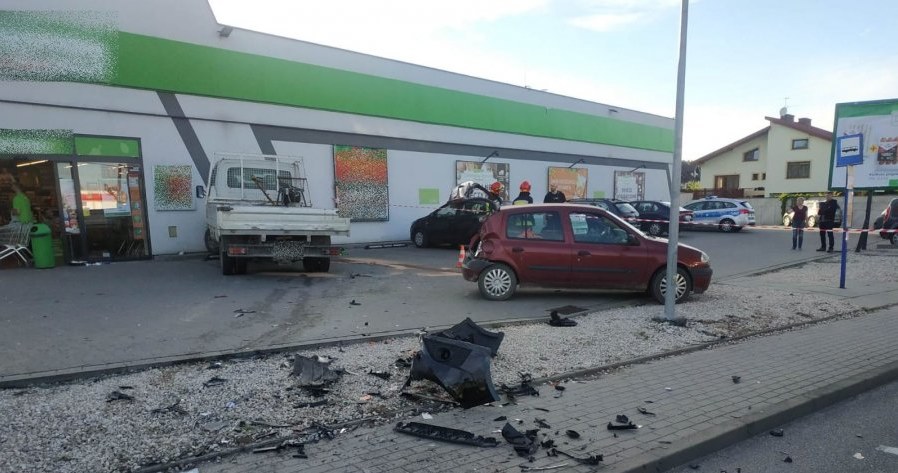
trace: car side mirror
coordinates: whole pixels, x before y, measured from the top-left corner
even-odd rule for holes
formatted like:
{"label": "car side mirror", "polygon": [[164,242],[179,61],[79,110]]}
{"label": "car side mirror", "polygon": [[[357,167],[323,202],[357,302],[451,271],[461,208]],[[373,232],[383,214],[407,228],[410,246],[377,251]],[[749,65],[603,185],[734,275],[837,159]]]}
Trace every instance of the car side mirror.
{"label": "car side mirror", "polygon": [[195,193],[197,198],[202,199],[206,196],[206,192],[204,186],[200,185],[197,185],[195,189]]}

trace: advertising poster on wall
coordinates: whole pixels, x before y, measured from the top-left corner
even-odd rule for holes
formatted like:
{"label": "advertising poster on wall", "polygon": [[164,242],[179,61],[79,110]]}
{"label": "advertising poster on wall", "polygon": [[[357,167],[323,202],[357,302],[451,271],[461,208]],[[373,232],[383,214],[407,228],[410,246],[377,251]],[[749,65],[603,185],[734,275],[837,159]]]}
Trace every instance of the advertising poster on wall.
{"label": "advertising poster on wall", "polygon": [[881,189],[898,187],[898,99],[836,104],[835,127],[830,167],[830,188],[846,188],[846,168],[839,165],[837,158],[838,153],[837,146],[841,138],[853,135],[862,135],[863,151],[859,164],[854,164],[854,189]]}
{"label": "advertising poster on wall", "polygon": [[487,188],[493,183],[497,181],[503,185],[504,189],[501,198],[503,202],[509,200],[508,190],[509,186],[509,181],[510,165],[506,163],[482,163],[474,161],[456,161],[456,185],[469,181],[477,183]]}
{"label": "advertising poster on wall", "polygon": [[59,178],[59,189],[62,200],[63,213],[62,215],[65,232],[71,234],[80,234],[80,229],[77,214],[77,208],[76,195],[74,185],[74,180],[69,178]]}
{"label": "advertising poster on wall", "polygon": [[548,167],[548,187],[554,184],[565,196],[568,200],[576,198],[585,198],[587,194],[588,174],[588,169],[584,168]]}
{"label": "advertising poster on wall", "polygon": [[645,196],[645,172],[614,171],[614,198],[625,201],[644,200]]}
{"label": "advertising poster on wall", "polygon": [[388,161],[386,149],[334,145],[335,191],[338,213],[343,217],[348,217],[353,221],[389,221]]}

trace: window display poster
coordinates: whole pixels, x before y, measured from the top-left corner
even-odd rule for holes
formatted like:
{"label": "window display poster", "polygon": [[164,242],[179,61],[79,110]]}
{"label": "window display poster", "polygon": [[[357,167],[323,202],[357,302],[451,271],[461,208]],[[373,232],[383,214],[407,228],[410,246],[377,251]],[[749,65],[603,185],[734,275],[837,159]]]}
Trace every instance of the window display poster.
{"label": "window display poster", "polygon": [[502,202],[510,200],[508,195],[510,166],[508,163],[484,163],[473,161],[456,161],[456,185],[461,184],[463,182],[472,181],[487,188],[492,184],[497,181],[502,184],[504,189],[501,196]]}
{"label": "window display poster", "polygon": [[587,197],[588,169],[584,168],[548,167],[548,186],[550,189],[553,184],[564,194],[567,199],[582,198]]}
{"label": "window display poster", "polygon": [[64,211],[62,216],[65,230],[66,233],[73,234],[80,234],[80,229],[77,214],[77,205],[74,184],[74,180],[69,178],[59,178],[59,187]]}
{"label": "window display poster", "polygon": [[349,218],[353,221],[389,221],[388,155],[386,149],[338,145],[334,145],[333,150],[335,173],[335,193],[337,209],[340,216]]}
{"label": "window display poster", "polygon": [[614,171],[614,198],[626,201],[643,200],[645,195],[645,172]]}
{"label": "window display poster", "polygon": [[846,168],[838,166],[836,148],[840,137],[858,134],[863,136],[862,160],[859,164],[853,165],[854,175],[854,189],[881,189],[898,187],[898,99],[889,100],[836,104],[836,129],[832,143],[832,149],[830,171],[830,188],[844,188],[846,184]]}

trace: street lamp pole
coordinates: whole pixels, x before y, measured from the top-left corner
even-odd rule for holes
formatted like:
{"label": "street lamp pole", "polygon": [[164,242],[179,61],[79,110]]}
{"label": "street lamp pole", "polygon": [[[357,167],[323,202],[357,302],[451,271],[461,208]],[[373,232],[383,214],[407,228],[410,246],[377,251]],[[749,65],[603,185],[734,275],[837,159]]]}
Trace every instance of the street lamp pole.
{"label": "street lamp pole", "polygon": [[669,239],[667,257],[667,289],[665,297],[664,321],[679,324],[685,324],[685,318],[678,318],[675,313],[677,266],[677,258],[679,219],[682,153],[682,145],[684,110],[684,100],[688,12],[688,0],[682,0],[679,58],[678,65],[676,104],[675,117],[674,151],[670,187]]}

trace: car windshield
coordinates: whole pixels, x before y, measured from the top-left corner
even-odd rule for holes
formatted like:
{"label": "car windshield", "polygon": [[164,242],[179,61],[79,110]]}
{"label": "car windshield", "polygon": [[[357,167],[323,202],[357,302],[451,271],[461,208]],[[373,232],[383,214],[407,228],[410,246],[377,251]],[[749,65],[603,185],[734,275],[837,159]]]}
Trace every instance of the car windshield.
{"label": "car windshield", "polygon": [[638,215],[638,211],[630,204],[625,202],[621,202],[615,204],[618,210],[625,214],[629,214]]}

